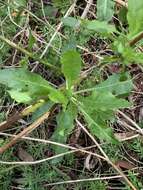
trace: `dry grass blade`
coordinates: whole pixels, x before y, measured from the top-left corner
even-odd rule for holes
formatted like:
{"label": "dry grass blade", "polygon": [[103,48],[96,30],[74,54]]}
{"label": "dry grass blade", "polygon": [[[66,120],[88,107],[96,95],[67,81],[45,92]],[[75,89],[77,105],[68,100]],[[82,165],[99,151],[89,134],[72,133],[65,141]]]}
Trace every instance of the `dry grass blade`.
{"label": "dry grass blade", "polygon": [[117,176],[112,176],[98,177],[85,179],[73,180],[58,182],[52,183],[44,185],[46,187],[47,186],[51,186],[65,184],[74,183],[87,182],[91,181],[106,180],[111,180],[120,178],[124,178],[120,175],[115,175]]}
{"label": "dry grass blade", "polygon": [[87,4],[81,16],[82,19],[85,19],[88,13],[90,8],[93,3],[93,0],[89,0],[87,3]]}
{"label": "dry grass blade", "polygon": [[73,150],[62,153],[46,158],[40,160],[32,161],[19,161],[21,162],[15,161],[16,162],[8,161],[4,161],[0,160],[0,164],[13,165],[33,165],[42,163],[48,161],[53,160],[53,159],[65,156],[65,155],[77,152],[80,152],[78,151],[89,153],[91,155],[95,154],[93,153],[85,150],[87,150],[92,148],[95,146],[88,146],[90,147],[80,148],[76,148],[72,147]]}
{"label": "dry grass blade", "polygon": [[19,113],[17,113],[7,119],[8,120],[1,123],[0,124],[0,131],[4,131],[4,130],[9,128],[16,122],[20,119],[23,118],[23,117],[28,115],[32,113],[38,109],[44,102],[40,101],[42,102],[38,102],[35,104],[27,107]]}
{"label": "dry grass blade", "polygon": [[[69,145],[63,144],[56,142],[48,140],[42,139],[33,138],[29,137],[22,136],[21,139],[30,140],[30,141],[34,141],[46,144],[50,144],[58,146],[65,148],[67,148],[73,150],[77,150],[77,148],[74,147]],[[81,148],[83,147],[79,148],[78,147],[78,152],[79,151],[83,153],[92,155],[104,160],[106,160],[104,157],[98,154],[92,152],[86,151],[87,150],[85,149],[90,147]],[[0,132],[0,136],[1,135],[9,137],[16,137],[16,135],[13,135],[5,133]],[[89,148],[93,148],[97,146],[95,145],[94,145]]]}
{"label": "dry grass blade", "polygon": [[118,113],[121,115],[129,122],[135,127],[136,127],[137,130],[138,128],[138,132],[143,135],[143,131],[139,126],[139,124],[138,126],[136,122],[135,122],[125,114],[121,111],[119,110],[118,109]]}
{"label": "dry grass blade", "polygon": [[16,144],[19,139],[24,136],[28,134],[38,127],[39,125],[47,119],[50,113],[49,111],[47,112],[39,118],[29,126],[13,138],[10,142],[6,144],[2,147],[0,148],[0,152],[1,154],[7,150],[9,148],[15,144]]}

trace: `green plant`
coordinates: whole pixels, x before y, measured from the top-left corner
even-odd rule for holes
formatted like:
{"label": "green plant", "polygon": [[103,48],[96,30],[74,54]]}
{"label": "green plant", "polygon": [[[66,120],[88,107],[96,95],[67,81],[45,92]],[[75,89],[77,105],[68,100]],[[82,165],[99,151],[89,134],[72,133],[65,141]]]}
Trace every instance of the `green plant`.
{"label": "green plant", "polygon": [[[80,91],[76,91],[76,87],[81,83],[79,79],[82,66],[82,60],[79,53],[75,49],[71,48],[64,51],[61,57],[61,71],[65,77],[66,81],[62,88],[56,89],[53,85],[49,83],[37,74],[31,73],[27,69],[23,68],[13,69],[4,69],[0,71],[0,83],[8,87],[8,92],[13,99],[20,103],[30,104],[39,100],[40,99],[44,99],[46,102],[50,100],[54,103],[62,104],[62,110],[59,114],[57,118],[58,127],[51,138],[60,142],[65,143],[74,126],[73,124],[78,112],[83,115],[85,119],[92,134],[96,135],[99,139],[103,139],[113,143],[118,141],[115,139],[111,128],[107,127],[107,121],[113,120],[114,113],[117,109],[132,106],[128,101],[121,98],[121,96],[129,93],[132,89],[132,81],[128,75],[124,74],[118,74],[110,76],[107,80],[89,89],[84,89]],[[86,30],[90,30],[99,33],[104,36],[112,36],[112,32],[118,33],[114,26],[109,24],[105,21],[79,21],[73,18],[67,18],[62,21],[68,26],[73,27],[77,23],[78,28],[80,23],[85,26]],[[4,38],[1,38],[1,40],[8,41]],[[84,93],[89,93],[85,97]],[[34,57],[31,54],[30,57]],[[22,50],[24,52],[26,51]]]}
{"label": "green plant", "polygon": [[[1,21],[0,30],[0,34],[8,38],[14,36],[18,28],[23,27],[26,17],[23,13],[22,15],[24,9],[22,8],[25,7],[27,2],[26,0],[22,0],[18,1],[16,0],[14,0],[9,3],[3,1],[0,5],[0,23]],[[0,64],[4,64],[2,63],[5,62],[5,61],[10,55],[9,49],[10,50],[9,46],[1,41],[0,42]]]}
{"label": "green plant", "polygon": [[[63,0],[43,1],[9,0],[7,1],[0,1],[0,19],[1,23],[0,28],[0,83],[1,87],[0,98],[1,105],[0,121],[2,122],[7,119],[7,114],[12,112],[6,109],[13,100],[17,107],[33,105],[42,102],[40,107],[30,116],[23,119],[29,122],[33,122],[49,110],[51,111],[50,120],[32,133],[33,137],[49,138],[53,141],[64,144],[66,143],[70,144],[71,135],[74,130],[77,119],[81,121],[87,128],[91,134],[97,138],[105,152],[113,162],[121,160],[125,156],[118,141],[114,135],[115,129],[113,124],[116,122],[115,113],[118,109],[128,108],[133,105],[128,99],[128,95],[130,95],[134,85],[133,84],[134,80],[130,68],[132,63],[139,64],[143,64],[143,56],[139,49],[142,44],[143,32],[142,33],[143,20],[143,14],[142,12],[143,4],[142,0],[128,0],[128,8],[124,7],[118,9],[114,0],[96,0],[97,13],[96,11],[97,20],[92,20],[94,13],[86,19],[80,18],[82,8],[85,6],[85,1],[78,1],[72,17],[61,18],[65,13],[65,9],[69,9],[73,1]],[[21,167],[17,166],[7,167],[0,164],[0,185],[1,189],[8,189],[11,185],[15,184],[20,188],[28,188],[34,190],[45,189],[44,184],[64,180],[69,180],[81,178],[90,178],[97,175],[98,170],[92,171],[87,171],[83,165],[86,155],[82,155],[75,153],[57,159],[37,165]],[[17,155],[17,146],[21,146],[36,160],[55,154],[66,152],[67,148],[62,148],[58,146],[41,144],[27,141],[23,142],[1,155],[1,160],[16,161],[20,159]],[[79,183],[68,185],[53,186],[53,189],[95,189],[103,190],[107,189],[106,183],[99,181],[100,182]],[[134,151],[142,160],[142,143],[140,140],[128,141],[128,151]],[[133,173],[129,173],[129,177],[133,184],[138,188],[143,188],[138,178]],[[112,173],[114,175],[113,170],[108,173],[109,166],[107,164],[104,171],[104,161],[103,166],[99,172],[101,172],[101,177]],[[115,73],[107,69],[115,63],[119,63],[120,69]],[[101,48],[96,47],[101,43],[108,45],[107,51],[111,51],[106,54],[103,44],[103,51],[100,55]],[[86,143],[81,141],[82,135],[82,130],[79,137],[80,145],[91,144],[90,140],[86,137]],[[62,26],[55,35],[55,28],[62,21]],[[55,37],[52,42],[48,43],[54,33]],[[113,17],[114,13],[118,17],[119,23]],[[96,42],[91,45],[91,41],[97,39],[97,44]],[[93,58],[91,62],[87,59],[91,56]],[[45,52],[47,45],[49,45],[49,49]],[[0,143],[4,144],[3,138]],[[52,127],[48,125],[52,123]]]}
{"label": "green plant", "polygon": [[95,189],[102,190],[106,190],[107,189],[106,184],[100,181],[96,181],[94,182],[89,182],[85,184],[82,184],[78,185],[76,189],[74,190],[82,190],[84,188],[86,190],[91,190]]}
{"label": "green plant", "polygon": [[115,2],[111,0],[97,0],[97,16],[99,20],[104,21],[109,21],[111,20],[114,13],[114,8]]}
{"label": "green plant", "polygon": [[[141,181],[143,180],[141,178],[140,182],[137,177],[138,176],[135,176],[134,172],[129,171],[131,172],[129,172],[129,177],[132,182],[137,189],[142,189],[143,187],[143,185]],[[130,188],[128,187],[125,188],[128,190],[130,190]]]}
{"label": "green plant", "polygon": [[133,140],[133,142],[131,144],[127,145],[130,149],[138,155],[140,159],[143,159],[143,149],[142,140],[140,139],[137,139]]}
{"label": "green plant", "polygon": [[[113,115],[113,112],[120,108],[124,108],[132,105],[127,101],[117,97],[120,93],[120,95],[130,91],[132,88],[126,89],[126,85],[133,83],[126,78],[122,81],[120,81],[122,78],[118,76],[111,76],[112,78],[109,77],[109,79],[98,86],[90,89],[86,89],[81,91],[74,91],[74,85],[79,76],[81,68],[82,62],[79,53],[74,50],[69,50],[63,54],[61,61],[62,67],[62,71],[66,79],[65,89],[56,89],[50,85],[47,80],[42,79],[38,74],[31,73],[24,68],[16,69],[4,69],[0,71],[0,83],[6,85],[8,89],[10,96],[20,103],[30,103],[34,101],[38,101],[40,98],[44,98],[47,102],[49,98],[53,102],[62,104],[63,109],[63,113],[61,112],[58,118],[58,122],[60,126],[57,128],[58,132],[57,134],[56,130],[53,138],[57,138],[61,141],[66,141],[66,137],[72,130],[74,125],[72,124],[76,116],[78,109],[80,113],[82,113],[86,120],[92,133],[100,138],[105,139],[111,142],[115,142],[112,132],[111,128],[107,128],[106,121],[112,119]],[[77,94],[82,94],[83,91],[86,92],[91,92],[91,95],[85,97]],[[118,83],[123,85],[122,91],[118,91],[117,87]],[[107,84],[111,81],[115,83],[111,86]],[[73,110],[73,115],[72,117],[71,110]],[[92,106],[94,101],[94,107]],[[102,117],[102,120],[98,119]],[[89,107],[90,103],[92,105]]]}

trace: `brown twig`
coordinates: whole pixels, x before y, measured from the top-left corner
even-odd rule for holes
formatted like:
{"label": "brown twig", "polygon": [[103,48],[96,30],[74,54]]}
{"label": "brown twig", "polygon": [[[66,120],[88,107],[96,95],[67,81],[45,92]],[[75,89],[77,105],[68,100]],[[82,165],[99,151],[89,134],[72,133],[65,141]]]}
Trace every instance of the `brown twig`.
{"label": "brown twig", "polygon": [[50,112],[49,111],[47,112],[39,118],[25,129],[17,135],[8,143],[4,145],[4,146],[0,148],[0,154],[1,154],[9,148],[13,146],[15,144],[16,144],[19,139],[28,134],[35,129],[43,122],[49,117]]}
{"label": "brown twig", "polygon": [[3,131],[9,128],[16,122],[20,119],[24,117],[25,116],[29,115],[34,112],[40,107],[43,105],[44,101],[42,101],[42,100],[38,102],[33,105],[29,106],[23,110],[19,113],[16,113],[12,116],[7,119],[8,120],[1,123],[0,124],[0,131]]}
{"label": "brown twig", "polygon": [[143,32],[139,33],[136,37],[135,35],[135,38],[130,41],[129,44],[131,46],[133,46],[142,39],[143,39]]}
{"label": "brown twig", "polygon": [[0,131],[3,131],[11,127],[12,125],[13,124],[18,121],[18,120],[22,118],[22,114],[17,113],[13,115],[6,120],[8,121],[3,121],[5,122],[0,123]]}

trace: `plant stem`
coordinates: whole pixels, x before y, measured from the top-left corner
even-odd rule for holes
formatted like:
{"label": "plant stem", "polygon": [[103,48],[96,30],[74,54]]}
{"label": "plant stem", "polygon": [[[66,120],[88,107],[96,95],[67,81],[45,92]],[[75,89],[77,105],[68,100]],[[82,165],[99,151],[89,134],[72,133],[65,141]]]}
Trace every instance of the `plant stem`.
{"label": "plant stem", "polygon": [[55,71],[60,72],[60,70],[55,66],[40,58],[34,55],[33,54],[33,53],[28,51],[22,47],[13,42],[1,35],[0,36],[0,40],[5,42],[6,43],[10,46],[18,50],[27,56],[31,58],[36,61],[38,61],[38,62],[43,64],[46,65],[54,70],[57,70]]}

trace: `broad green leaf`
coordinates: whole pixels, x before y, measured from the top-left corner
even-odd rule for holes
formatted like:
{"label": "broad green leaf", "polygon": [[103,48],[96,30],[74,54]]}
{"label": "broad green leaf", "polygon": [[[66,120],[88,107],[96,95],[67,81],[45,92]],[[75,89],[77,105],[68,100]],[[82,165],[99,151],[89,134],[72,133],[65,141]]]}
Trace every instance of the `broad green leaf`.
{"label": "broad green leaf", "polygon": [[108,92],[108,91],[112,93],[112,94],[119,95],[123,95],[129,93],[133,89],[133,85],[132,81],[130,77],[127,73],[123,74],[114,74],[108,77],[108,79],[102,82],[94,88],[98,92],[106,92],[104,91]]}
{"label": "broad green leaf", "polygon": [[[127,101],[123,99],[117,98],[110,92],[109,92],[105,90],[104,92],[96,92],[96,91],[92,93],[92,95],[83,98],[83,103],[86,108],[87,111],[91,113],[95,110],[96,111],[103,111],[103,112],[111,110],[112,112],[118,110],[116,109],[122,108],[129,107],[131,104]],[[104,118],[103,119],[104,121]]]}
{"label": "broad green leaf", "polygon": [[14,8],[19,8],[24,6],[25,8],[27,1],[28,0],[14,0],[11,2]]}
{"label": "broad green leaf", "polygon": [[81,107],[79,108],[83,115],[84,115],[86,122],[87,120],[88,126],[88,127],[91,133],[101,140],[104,140],[111,143],[115,143],[113,144],[117,143],[117,141],[114,136],[113,133],[112,129],[108,127],[103,124],[100,123],[99,125],[94,118],[94,117],[91,116],[86,109],[87,108],[83,108]]}
{"label": "broad green leaf", "polygon": [[129,38],[131,38],[138,34],[139,32],[143,31],[143,0],[128,0],[128,12],[127,16],[129,27]]}
{"label": "broad green leaf", "polygon": [[[51,138],[53,140],[56,142],[60,143],[64,143],[65,144],[67,140],[68,137],[74,128],[74,119],[76,118],[77,112],[76,106],[72,104],[69,104],[69,105],[66,110],[59,113],[57,117],[57,126],[54,132],[54,133]],[[53,148],[57,154],[65,151],[67,149],[64,149],[60,147],[56,146],[53,146]]]}
{"label": "broad green leaf", "polygon": [[64,24],[65,25],[70,27],[75,28],[79,25],[79,22],[76,18],[72,17],[65,17],[67,18],[63,18],[62,21]]}
{"label": "broad green leaf", "polygon": [[64,107],[67,105],[68,101],[66,97],[64,96],[62,92],[58,90],[53,88],[54,89],[51,89],[48,96],[50,99],[52,101],[56,103],[63,103]]}
{"label": "broad green leaf", "polygon": [[104,21],[110,21],[112,18],[114,12],[114,8],[115,2],[112,0],[97,0],[97,16],[99,20]]}
{"label": "broad green leaf", "polygon": [[15,99],[17,102],[22,103],[29,103],[29,101],[33,100],[33,101],[43,97],[48,98],[49,95],[51,100],[52,99],[53,102],[66,104],[66,100],[67,101],[65,97],[61,92],[54,88],[44,79],[39,75],[31,72],[27,70],[19,68],[15,69],[6,69],[0,70],[0,84],[2,84],[8,87],[8,92],[10,93],[11,97]]}
{"label": "broad green leaf", "polygon": [[78,79],[80,72],[81,68],[82,60],[79,53],[74,50],[69,50],[67,51],[63,54],[61,59],[62,67],[62,71],[66,79],[67,89],[69,89],[73,86],[75,81]]}
{"label": "broad green leaf", "polygon": [[87,97],[82,97],[79,102],[81,102],[81,106],[80,108],[87,122],[92,133],[100,139],[100,138],[111,142],[115,142],[115,139],[112,133],[112,130],[106,126],[106,122],[113,119],[114,117],[114,112],[118,110],[120,108],[125,108],[131,106],[131,104],[127,101],[123,99],[116,98],[112,93],[105,90],[104,92],[93,92],[92,95],[91,95]]}
{"label": "broad green leaf", "polygon": [[90,30],[92,30],[99,33],[105,33],[109,34],[115,32],[116,32],[115,26],[107,23],[108,22],[103,21],[94,20],[90,21],[84,21],[85,25],[84,27],[85,27]]}
{"label": "broad green leaf", "polygon": [[22,103],[31,102],[32,101],[32,97],[29,96],[31,95],[27,92],[21,92],[17,90],[10,90],[8,91],[11,97],[11,98],[15,100],[19,103],[24,102]]}

